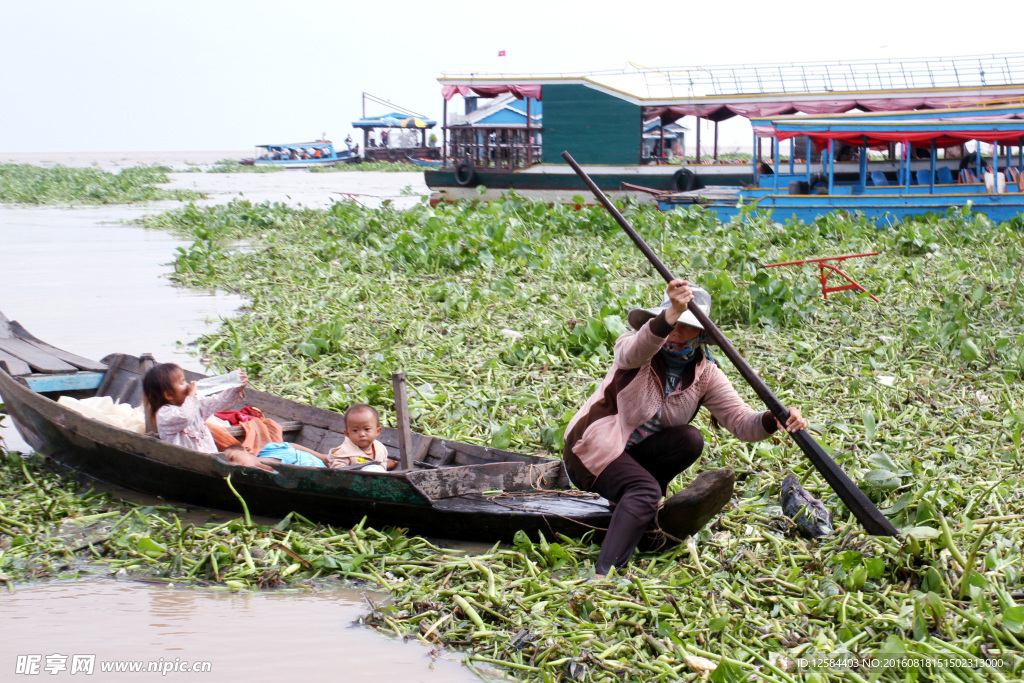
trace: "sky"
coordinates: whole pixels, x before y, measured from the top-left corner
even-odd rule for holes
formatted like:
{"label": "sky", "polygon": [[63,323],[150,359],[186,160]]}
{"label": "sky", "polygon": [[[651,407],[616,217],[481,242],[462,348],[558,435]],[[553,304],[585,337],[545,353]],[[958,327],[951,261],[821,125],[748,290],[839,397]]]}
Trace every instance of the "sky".
{"label": "sky", "polygon": [[[260,143],[306,141],[325,134],[337,143],[350,134],[361,141],[350,123],[363,115],[363,91],[439,121],[442,115],[439,77],[445,72],[516,72],[543,73],[626,68],[630,61],[647,66],[687,66],[992,54],[1012,50],[1023,11],[1018,3],[996,0],[982,3],[986,17],[1002,17],[1014,25],[1002,28],[968,12],[961,1],[860,0],[856,3],[723,0],[639,5],[608,0],[572,1],[543,0],[417,2],[398,0],[378,3],[347,0],[174,0],[6,0],[0,4],[0,152],[247,150]],[[749,140],[747,124],[735,122],[737,140]],[[370,104],[366,114],[384,114],[386,107]]]}

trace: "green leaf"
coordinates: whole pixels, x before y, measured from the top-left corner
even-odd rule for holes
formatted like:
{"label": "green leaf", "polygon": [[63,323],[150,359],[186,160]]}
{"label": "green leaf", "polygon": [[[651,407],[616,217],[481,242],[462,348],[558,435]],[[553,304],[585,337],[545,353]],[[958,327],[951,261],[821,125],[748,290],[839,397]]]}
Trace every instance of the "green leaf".
{"label": "green leaf", "polygon": [[709,629],[713,632],[719,632],[725,629],[729,625],[730,619],[729,614],[721,615],[711,620],[709,624]]}
{"label": "green leaf", "polygon": [[977,360],[981,357],[981,352],[976,344],[969,338],[968,339],[964,339],[960,346],[960,354],[962,359],[969,362]]}
{"label": "green leaf", "polygon": [[885,564],[881,557],[875,557],[867,560],[865,564],[868,572],[868,577],[872,579],[879,578],[884,572]]}
{"label": "green leaf", "polygon": [[148,537],[140,537],[137,542],[137,550],[142,553],[154,558],[159,557],[167,553],[167,548]]}
{"label": "green leaf", "polygon": [[834,558],[835,563],[842,567],[844,571],[850,572],[862,564],[863,557],[862,553],[858,551],[848,550],[837,554]]}
{"label": "green leaf", "polygon": [[872,411],[868,410],[864,410],[862,416],[863,421],[865,428],[865,440],[869,443],[874,441],[876,430],[876,424],[875,417]]}
{"label": "green leaf", "polygon": [[741,683],[745,677],[743,672],[736,666],[725,660],[720,660],[714,670],[710,674],[708,680],[714,683]]}
{"label": "green leaf", "polygon": [[619,315],[609,315],[603,318],[603,322],[605,327],[613,339],[616,339],[629,331]]}
{"label": "green leaf", "polygon": [[907,528],[902,530],[901,533],[904,536],[912,536],[919,540],[932,540],[937,538],[942,535],[940,531],[931,527],[923,526],[917,526],[915,527]]}
{"label": "green leaf", "polygon": [[500,426],[492,426],[491,440],[490,445],[495,448],[502,449],[507,449],[511,444],[511,428],[507,423]]}
{"label": "green leaf", "polygon": [[1018,635],[1024,630],[1024,606],[1017,606],[1002,610],[1003,625],[1011,632]]}
{"label": "green leaf", "polygon": [[883,469],[873,469],[864,476],[864,483],[873,488],[885,490],[896,490],[901,484],[901,478],[889,470]]}

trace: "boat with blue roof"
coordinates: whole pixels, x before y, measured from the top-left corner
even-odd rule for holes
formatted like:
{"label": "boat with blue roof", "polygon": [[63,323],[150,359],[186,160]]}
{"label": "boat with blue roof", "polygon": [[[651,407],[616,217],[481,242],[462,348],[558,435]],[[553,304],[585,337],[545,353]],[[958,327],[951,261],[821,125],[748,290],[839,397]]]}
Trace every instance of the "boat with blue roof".
{"label": "boat with blue roof", "polygon": [[269,144],[257,145],[255,158],[241,161],[245,165],[293,168],[307,168],[317,166],[333,166],[343,163],[357,163],[361,161],[358,144],[343,150],[337,150],[331,141],[321,139],[311,142]]}

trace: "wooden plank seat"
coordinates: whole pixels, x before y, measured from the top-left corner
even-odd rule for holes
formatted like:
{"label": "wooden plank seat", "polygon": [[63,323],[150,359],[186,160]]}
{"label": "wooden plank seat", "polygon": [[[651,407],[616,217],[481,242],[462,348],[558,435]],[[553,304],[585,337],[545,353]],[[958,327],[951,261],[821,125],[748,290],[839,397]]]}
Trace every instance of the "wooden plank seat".
{"label": "wooden plank seat", "polygon": [[55,357],[49,353],[21,339],[11,337],[7,338],[0,337],[0,350],[25,362],[36,372],[47,374],[56,374],[77,372],[77,368]]}
{"label": "wooden plank seat", "polygon": [[[284,433],[296,432],[302,429],[304,423],[297,421],[277,421]],[[243,427],[239,425],[240,426],[231,426],[226,428],[229,434],[230,434],[236,438],[244,438],[245,433]]]}
{"label": "wooden plank seat", "polygon": [[19,358],[0,350],[0,366],[9,374],[13,376],[22,376],[31,374],[32,371],[28,364]]}
{"label": "wooden plank seat", "polygon": [[15,337],[46,353],[83,371],[96,372],[104,372],[108,369],[105,364],[59,349],[35,337],[16,321],[9,321],[9,328]]}

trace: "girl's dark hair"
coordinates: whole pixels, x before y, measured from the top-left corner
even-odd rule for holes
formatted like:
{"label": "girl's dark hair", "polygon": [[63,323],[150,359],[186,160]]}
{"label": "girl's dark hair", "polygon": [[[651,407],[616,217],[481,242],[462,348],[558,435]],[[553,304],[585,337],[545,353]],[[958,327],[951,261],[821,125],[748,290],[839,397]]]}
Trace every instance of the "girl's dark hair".
{"label": "girl's dark hair", "polygon": [[147,372],[142,381],[143,392],[146,412],[155,424],[157,410],[170,402],[165,398],[166,393],[173,390],[172,378],[176,372],[183,372],[179,365],[171,363],[156,364]]}
{"label": "girl's dark hair", "polygon": [[377,423],[380,427],[380,418],[379,411],[372,406],[366,404],[358,403],[350,406],[345,413],[346,426],[350,417],[351,416],[361,412],[367,412],[372,414]]}

